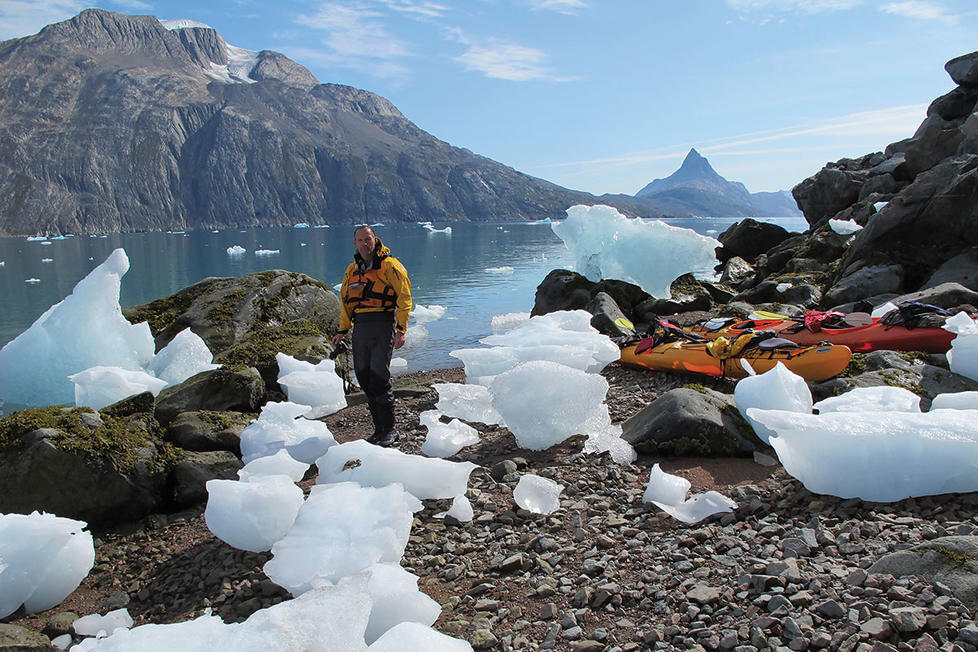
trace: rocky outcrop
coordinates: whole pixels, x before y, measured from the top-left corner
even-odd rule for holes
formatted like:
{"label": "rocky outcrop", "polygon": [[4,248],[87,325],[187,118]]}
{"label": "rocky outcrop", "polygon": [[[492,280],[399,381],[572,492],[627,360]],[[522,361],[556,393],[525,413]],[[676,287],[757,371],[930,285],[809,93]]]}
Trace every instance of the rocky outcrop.
{"label": "rocky outcrop", "polygon": [[568,190],[440,141],[408,120],[386,99],[349,86],[319,83],[309,71],[278,53],[253,51],[247,64],[229,60],[227,44],[214,29],[195,27],[168,29],[152,16],[130,16],[90,8],[69,21],[48,26],[36,35],[2,42],[0,54],[0,234],[77,233],[279,225],[437,220],[524,220],[560,216],[569,205],[595,202],[592,195]]}
{"label": "rocky outcrop", "polygon": [[158,421],[164,426],[168,426],[181,413],[204,410],[213,412],[230,411],[256,413],[264,402],[265,392],[265,384],[257,370],[251,367],[235,369],[223,367],[215,370],[202,372],[173,387],[166,388],[157,397],[155,414]]}
{"label": "rocky outcrop", "polygon": [[920,543],[912,548],[887,554],[876,561],[867,569],[867,573],[886,574],[900,577],[913,576],[948,587],[953,595],[971,609],[978,608],[978,536],[947,536]]}

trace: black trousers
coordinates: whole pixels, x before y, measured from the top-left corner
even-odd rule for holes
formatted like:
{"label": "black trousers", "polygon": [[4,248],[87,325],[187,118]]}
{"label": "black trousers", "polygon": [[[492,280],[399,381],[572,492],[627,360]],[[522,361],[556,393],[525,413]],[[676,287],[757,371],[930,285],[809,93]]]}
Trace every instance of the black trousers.
{"label": "black trousers", "polygon": [[393,352],[394,322],[393,313],[363,313],[356,315],[352,337],[352,344],[355,375],[360,386],[365,393],[376,433],[385,434],[393,431],[395,426],[394,409],[394,397],[391,380],[390,365]]}

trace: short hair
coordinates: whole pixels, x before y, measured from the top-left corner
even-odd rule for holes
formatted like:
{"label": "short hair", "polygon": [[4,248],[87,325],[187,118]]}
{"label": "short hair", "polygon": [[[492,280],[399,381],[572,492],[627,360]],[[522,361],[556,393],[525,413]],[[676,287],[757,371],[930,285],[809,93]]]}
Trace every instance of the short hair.
{"label": "short hair", "polygon": [[355,239],[359,231],[364,230],[369,230],[372,236],[377,237],[373,229],[370,225],[360,225],[355,228],[354,233],[354,237]]}

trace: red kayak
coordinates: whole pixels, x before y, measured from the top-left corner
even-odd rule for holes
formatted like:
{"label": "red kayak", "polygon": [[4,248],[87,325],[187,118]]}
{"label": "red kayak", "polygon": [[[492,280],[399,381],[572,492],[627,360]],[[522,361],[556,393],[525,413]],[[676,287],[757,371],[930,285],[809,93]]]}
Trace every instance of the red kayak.
{"label": "red kayak", "polygon": [[907,328],[901,325],[887,325],[874,318],[871,323],[855,326],[832,327],[824,326],[814,332],[805,327],[804,323],[794,319],[764,319],[736,321],[712,331],[700,324],[687,327],[688,331],[710,339],[722,336],[730,339],[749,331],[774,330],[778,336],[803,345],[811,345],[821,342],[847,346],[853,353],[864,353],[877,350],[917,351],[931,353],[945,353],[951,348],[951,342],[955,335],[941,328],[927,327]]}

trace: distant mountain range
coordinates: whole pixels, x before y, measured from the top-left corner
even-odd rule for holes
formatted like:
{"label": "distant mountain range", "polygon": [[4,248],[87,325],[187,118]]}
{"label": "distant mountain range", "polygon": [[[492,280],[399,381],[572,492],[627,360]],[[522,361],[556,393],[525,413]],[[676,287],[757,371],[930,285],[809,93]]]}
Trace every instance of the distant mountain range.
{"label": "distant mountain range", "polygon": [[750,193],[742,183],[728,181],[714,170],[706,158],[700,155],[695,149],[691,149],[678,170],[668,177],[654,180],[637,192],[634,198],[648,202],[664,212],[705,216],[742,217],[781,217],[802,215],[789,191]]}
{"label": "distant mountain range", "polygon": [[303,66],[274,51],[249,51],[229,45],[213,28],[189,21],[167,21],[90,9],[69,20],[47,26],[36,35],[0,42],[0,235],[220,228],[279,225],[430,221],[531,220],[562,217],[571,204],[607,203],[630,215],[650,217],[704,215],[786,215],[738,185],[724,181],[694,150],[674,176],[653,182],[637,195],[594,195],[564,188],[439,140],[405,118],[389,100],[367,91],[332,83],[321,83]]}

